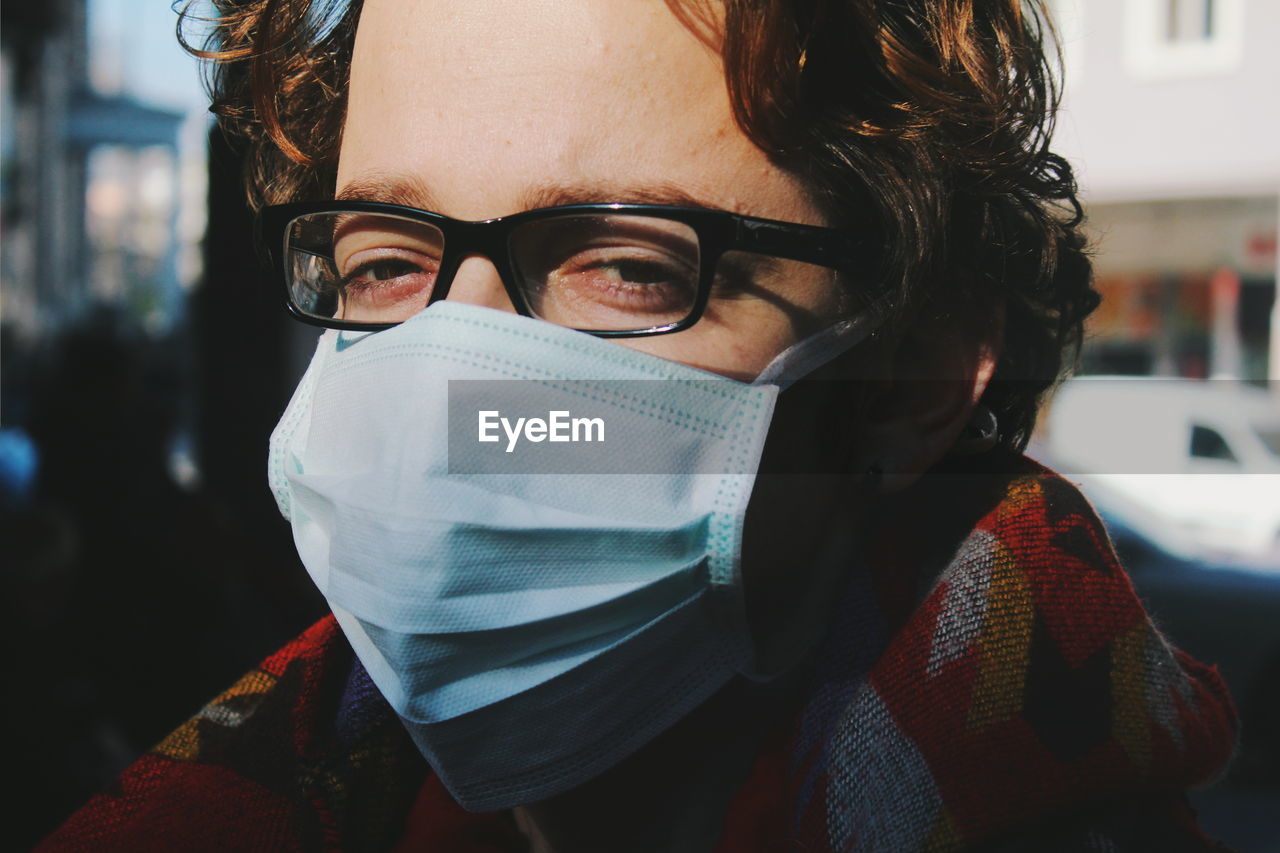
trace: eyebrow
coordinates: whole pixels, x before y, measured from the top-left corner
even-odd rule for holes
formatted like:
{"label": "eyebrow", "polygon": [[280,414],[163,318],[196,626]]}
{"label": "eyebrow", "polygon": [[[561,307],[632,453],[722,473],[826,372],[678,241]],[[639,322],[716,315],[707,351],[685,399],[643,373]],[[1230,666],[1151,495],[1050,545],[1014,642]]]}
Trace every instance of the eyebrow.
{"label": "eyebrow", "polygon": [[430,190],[422,181],[411,175],[391,176],[379,173],[369,173],[345,184],[335,197],[339,201],[361,201],[385,203],[431,210],[435,210],[437,206]]}
{"label": "eyebrow", "polygon": [[520,200],[524,209],[574,204],[597,203],[617,203],[656,204],[708,209],[723,209],[719,206],[700,198],[673,184],[636,185],[603,182],[592,184],[549,184],[535,188],[521,195]]}
{"label": "eyebrow", "polygon": [[[634,185],[610,182],[599,182],[590,184],[547,184],[527,190],[518,197],[519,209],[505,212],[504,216],[521,211],[572,204],[607,203],[653,204],[717,210],[723,208],[672,184]],[[336,197],[340,201],[367,201],[393,204],[440,212],[435,198],[426,184],[413,175],[390,175],[371,173],[346,183]]]}

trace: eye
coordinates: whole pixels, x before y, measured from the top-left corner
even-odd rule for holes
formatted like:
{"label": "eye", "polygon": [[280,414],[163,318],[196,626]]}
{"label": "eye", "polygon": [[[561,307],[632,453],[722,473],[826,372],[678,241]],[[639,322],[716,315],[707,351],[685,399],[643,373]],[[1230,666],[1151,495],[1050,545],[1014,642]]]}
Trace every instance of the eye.
{"label": "eye", "polygon": [[585,214],[525,223],[511,237],[512,262],[533,315],[575,329],[633,331],[682,321],[696,305],[700,270],[698,236],[689,225],[670,219],[630,214]]}
{"label": "eye", "polygon": [[595,302],[617,308],[643,311],[670,310],[688,305],[696,289],[696,269],[673,256],[643,247],[596,247],[580,251],[562,260],[546,274],[544,287],[556,298]]}
{"label": "eye", "polygon": [[372,260],[358,266],[343,277],[343,288],[359,287],[363,284],[389,281],[405,276],[426,273],[420,267],[413,263],[402,259],[393,258]]}
{"label": "eye", "polygon": [[329,240],[342,287],[352,288],[390,282],[407,277],[434,274],[438,268],[443,245],[442,235],[434,226],[384,215],[360,214],[342,214],[332,218]]}
{"label": "eye", "polygon": [[621,285],[643,287],[651,287],[669,285],[682,285],[694,273],[675,261],[657,257],[641,257],[631,253],[613,254],[608,251],[594,251],[565,261],[551,274],[562,283],[584,283],[593,282],[599,285]]}
{"label": "eye", "polygon": [[426,306],[435,283],[443,252],[443,233],[435,225],[415,219],[379,213],[336,211],[301,216],[292,223],[288,243],[291,260],[290,300],[304,314],[353,322],[396,323],[412,316]]}
{"label": "eye", "polygon": [[374,257],[361,261],[359,257],[370,253],[362,252],[346,262],[350,269],[338,281],[338,316],[349,321],[388,323],[402,322],[427,306],[436,280],[436,264],[428,259],[418,260],[398,255]]}
{"label": "eye", "polygon": [[631,259],[624,259],[595,265],[595,269],[619,280],[638,285],[653,285],[666,284],[683,277],[681,272],[675,269],[669,264]]}

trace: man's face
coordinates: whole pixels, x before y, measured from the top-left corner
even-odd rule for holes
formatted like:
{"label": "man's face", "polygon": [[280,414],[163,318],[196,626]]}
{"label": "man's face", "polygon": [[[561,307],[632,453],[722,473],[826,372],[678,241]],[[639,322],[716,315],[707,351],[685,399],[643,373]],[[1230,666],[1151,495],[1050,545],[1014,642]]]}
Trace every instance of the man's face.
{"label": "man's face", "polygon": [[[627,3],[614,0],[366,0],[358,29],[338,176],[338,194],[409,204],[460,219],[481,220],[560,203],[632,201],[698,205],[797,223],[824,224],[820,213],[794,177],[773,164],[733,123],[720,56],[691,33],[660,0]],[[720,308],[713,305],[695,327],[675,334],[623,340],[624,345],[737,378],[751,379],[780,351],[834,318],[841,300],[831,272],[783,262]],[[495,268],[482,258],[467,259],[447,298],[512,311]]]}

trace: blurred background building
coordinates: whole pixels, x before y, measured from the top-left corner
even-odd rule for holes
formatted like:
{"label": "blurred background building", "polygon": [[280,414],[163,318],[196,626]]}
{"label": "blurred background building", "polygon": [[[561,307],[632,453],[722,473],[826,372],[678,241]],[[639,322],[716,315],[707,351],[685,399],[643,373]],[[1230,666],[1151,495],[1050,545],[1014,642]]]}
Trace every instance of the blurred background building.
{"label": "blurred background building", "polygon": [[289,323],[257,271],[236,153],[212,127],[196,63],[175,40],[176,16],[169,0],[44,0],[0,5],[0,541],[5,596],[0,596],[0,626],[11,698],[3,711],[14,738],[7,758],[21,779],[5,839],[24,850],[179,722],[323,612],[323,603],[295,559],[290,535],[264,485],[266,439],[296,380]]}
{"label": "blurred background building", "polygon": [[[1078,375],[1190,381],[1128,383],[1123,394],[1080,390],[1090,383],[1078,378],[1056,400],[1072,404],[1070,436],[1052,430],[1054,405],[1048,407],[1035,443],[1048,461],[1065,470],[1092,477],[1084,483],[1094,500],[1180,556],[1243,557],[1280,573],[1280,300],[1276,300],[1280,217],[1280,57],[1273,45],[1280,32],[1280,3],[1256,0],[1051,0],[1063,62],[1064,94],[1053,147],[1075,165],[1095,255],[1095,284],[1104,299],[1089,321]],[[1202,475],[1252,475],[1249,481],[1226,481],[1225,499]],[[1178,512],[1171,511],[1169,495],[1181,495]],[[1122,438],[1131,432],[1131,447],[1121,455]]]}
{"label": "blurred background building", "polygon": [[1280,826],[1272,816],[1280,791],[1280,520],[1280,301],[1276,300],[1280,203],[1280,3],[1268,0],[1052,0],[1063,56],[1065,91],[1053,147],[1076,167],[1094,246],[1096,283],[1104,301],[1090,320],[1078,378],[1069,382],[1049,405],[1034,450],[1076,480],[1101,511],[1136,587],[1158,622],[1182,648],[1222,669],[1242,714],[1240,755],[1224,783],[1192,797],[1210,834],[1247,853],[1280,850]]}
{"label": "blurred background building", "polygon": [[[44,0],[0,5],[0,533],[6,589],[0,617],[10,684],[23,684],[22,700],[6,703],[9,731],[23,733],[8,756],[24,784],[10,836],[20,848],[39,837],[183,717],[324,610],[296,558],[264,483],[266,437],[285,404],[314,334],[288,321],[255,263],[236,150],[210,127],[196,63],[177,48],[170,0]],[[1082,373],[1196,380],[1219,376],[1251,383],[1256,394],[1184,395],[1186,416],[1155,418],[1144,390],[1085,405],[1083,422],[1098,425],[1097,447],[1115,447],[1121,423],[1138,445],[1160,430],[1186,430],[1172,441],[1187,472],[1234,478],[1280,459],[1280,436],[1256,418],[1231,431],[1262,388],[1280,388],[1280,309],[1276,297],[1280,170],[1280,3],[1273,0],[1047,0],[1059,23],[1066,89],[1054,147],[1076,165],[1095,245],[1102,306],[1090,323]],[[1267,505],[1280,509],[1280,473],[1253,473],[1248,491],[1230,478],[1176,485],[1174,460],[1146,494],[1189,496],[1180,509],[1201,521],[1211,501],[1223,522],[1197,526],[1155,500],[1130,515],[1117,490],[1089,484],[1087,458],[1079,476],[1105,514],[1137,585],[1165,629],[1191,653],[1221,666],[1246,719],[1242,757],[1227,784],[1197,797],[1208,828],[1244,852],[1280,849],[1269,805],[1280,790],[1280,562],[1264,548],[1280,536]],[[1260,530],[1261,556],[1244,562],[1224,547],[1247,539],[1229,526],[1247,517]],[[1051,429],[1041,448],[1056,465]],[[1206,537],[1164,535],[1205,528]]]}
{"label": "blurred background building", "polygon": [[1093,321],[1084,372],[1190,377],[1231,377],[1256,381],[1280,378],[1280,339],[1276,295],[1278,221],[1280,217],[1280,54],[1274,47],[1280,32],[1280,4],[1265,0],[1056,0],[1066,75],[1065,97],[1054,146],[1077,166],[1097,251],[1097,284],[1105,299]]}
{"label": "blurred background building", "polygon": [[199,242],[204,232],[206,167],[203,111],[193,63],[176,79],[171,64],[154,62],[156,35],[172,39],[172,26],[157,29],[157,20],[136,17],[118,3],[54,0],[38,4],[6,4],[3,13],[3,121],[0,125],[3,192],[3,317],[17,334],[48,337],[102,306],[115,307],[156,337],[182,323],[186,297],[199,275]]}

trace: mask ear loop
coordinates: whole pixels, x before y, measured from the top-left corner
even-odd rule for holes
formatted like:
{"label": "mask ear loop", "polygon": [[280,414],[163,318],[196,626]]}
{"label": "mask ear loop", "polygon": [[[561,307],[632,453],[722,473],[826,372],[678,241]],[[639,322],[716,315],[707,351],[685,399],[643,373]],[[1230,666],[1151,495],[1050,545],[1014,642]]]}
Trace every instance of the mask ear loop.
{"label": "mask ear loop", "polygon": [[838,357],[870,335],[875,325],[873,317],[867,313],[859,316],[842,320],[797,342],[780,353],[769,362],[751,384],[756,385],[775,385],[783,392],[796,382]]}
{"label": "mask ear loop", "polygon": [[[751,384],[756,386],[773,385],[784,391],[822,366],[834,360],[868,337],[875,327],[874,316],[864,314],[842,320],[793,344],[772,359]],[[760,682],[772,681],[793,670],[796,665],[812,656],[821,645],[824,631],[808,632],[801,630],[780,641],[775,640],[776,647],[770,648],[767,663],[759,657],[760,651],[752,642],[754,661],[741,671],[750,679]],[[829,538],[817,560],[817,569],[824,577],[816,581],[837,597],[851,568],[846,562],[856,545],[851,543],[852,529],[846,525],[837,524],[828,533]],[[863,488],[870,491],[861,501],[868,502],[878,494],[881,476],[877,467],[875,477],[863,478]]]}

